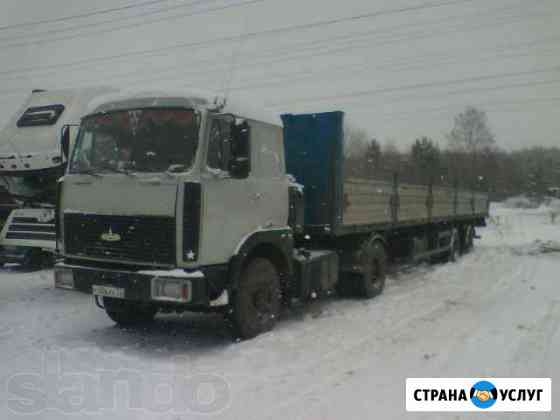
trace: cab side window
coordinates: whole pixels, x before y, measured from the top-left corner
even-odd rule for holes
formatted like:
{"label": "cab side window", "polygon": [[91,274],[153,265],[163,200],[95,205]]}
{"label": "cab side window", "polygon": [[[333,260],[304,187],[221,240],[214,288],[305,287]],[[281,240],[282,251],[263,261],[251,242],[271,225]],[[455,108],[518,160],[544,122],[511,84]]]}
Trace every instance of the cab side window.
{"label": "cab side window", "polygon": [[232,149],[231,127],[228,121],[224,119],[213,119],[211,124],[210,135],[207,158],[207,166],[212,169],[228,172]]}
{"label": "cab side window", "polygon": [[86,131],[85,133],[79,141],[81,142],[80,147],[76,148],[73,152],[74,156],[71,163],[70,171],[79,171],[91,168],[92,161],[92,157],[93,135],[91,131]]}

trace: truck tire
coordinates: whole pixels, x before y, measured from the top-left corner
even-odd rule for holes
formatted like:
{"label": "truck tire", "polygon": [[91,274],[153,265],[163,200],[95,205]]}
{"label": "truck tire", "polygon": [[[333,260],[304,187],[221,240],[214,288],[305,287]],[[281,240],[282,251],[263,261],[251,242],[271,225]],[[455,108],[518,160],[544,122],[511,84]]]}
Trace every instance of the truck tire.
{"label": "truck tire", "polygon": [[357,294],[355,281],[355,275],[352,273],[347,273],[339,272],[339,278],[338,282],[336,286],[336,290],[339,297],[347,298],[349,297],[353,297]]}
{"label": "truck tire", "polygon": [[121,326],[132,326],[146,324],[152,322],[157,312],[157,309],[149,305],[135,303],[119,299],[109,298],[103,298],[103,305],[108,316],[117,324]]}
{"label": "truck tire", "polygon": [[361,275],[357,277],[357,291],[359,296],[368,299],[370,299],[382,293],[384,288],[386,279],[387,257],[384,245],[380,241],[375,241],[362,252],[362,271]]}
{"label": "truck tire", "polygon": [[461,250],[462,254],[466,254],[473,250],[474,244],[474,238],[475,234],[474,227],[469,225],[464,228],[464,231],[462,244],[462,248]]}
{"label": "truck tire", "polygon": [[45,252],[38,248],[32,248],[29,252],[23,262],[23,267],[30,270],[34,271],[42,269],[48,267],[47,256]]}
{"label": "truck tire", "polygon": [[461,252],[461,247],[459,235],[457,229],[453,229],[453,232],[451,236],[451,240],[450,249],[448,255],[448,259],[447,257],[448,262],[455,262],[460,258]]}
{"label": "truck tire", "polygon": [[272,329],[275,325],[280,312],[281,304],[280,278],[276,268],[267,258],[253,258],[246,266],[241,274],[238,290],[234,292],[230,319],[233,325],[236,336],[243,339],[249,339]]}

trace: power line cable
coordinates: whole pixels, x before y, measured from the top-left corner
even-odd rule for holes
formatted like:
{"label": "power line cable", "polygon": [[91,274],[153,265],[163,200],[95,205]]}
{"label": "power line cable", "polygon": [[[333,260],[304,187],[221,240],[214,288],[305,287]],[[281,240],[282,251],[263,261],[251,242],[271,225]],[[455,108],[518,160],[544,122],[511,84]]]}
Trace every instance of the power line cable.
{"label": "power line cable", "polygon": [[78,64],[96,62],[109,61],[126,57],[141,56],[166,51],[189,47],[209,45],[224,42],[238,41],[241,37],[254,38],[261,36],[271,35],[333,25],[340,23],[368,19],[388,15],[392,15],[427,9],[431,9],[459,4],[471,3],[477,0],[450,0],[442,2],[429,2],[414,6],[396,8],[367,13],[341,18],[330,19],[303,24],[299,24],[251,32],[244,34],[217,38],[192,42],[181,43],[166,47],[155,48],[144,50],[101,57],[94,57],[67,63],[61,63],[43,66],[29,67],[14,69],[0,71],[0,74],[8,74],[32,71],[36,69],[60,68]]}
{"label": "power line cable", "polygon": [[[367,65],[345,65],[326,68],[322,71],[315,72],[303,71],[287,74],[291,77],[285,77],[280,80],[269,81],[270,78],[262,78],[263,83],[251,84],[244,86],[231,87],[237,91],[243,88],[255,88],[279,85],[296,81],[314,78],[320,73],[332,71],[334,68],[340,72],[345,70],[350,71],[366,71],[388,69],[393,69],[396,71],[404,71],[429,66],[461,62],[462,59],[458,60],[452,58],[445,60],[434,61],[435,58],[447,58],[449,54],[429,55],[423,54],[420,59],[413,63],[409,57],[398,60],[392,60],[372,67]],[[275,62],[279,62],[292,61],[301,57],[277,58],[273,60],[268,60],[263,62],[260,58],[263,54],[257,54],[257,61],[247,61],[236,67],[253,67],[256,65],[264,65],[269,66]],[[509,58],[513,58],[537,54],[542,56],[542,52],[531,49],[529,53],[509,53],[495,54],[496,48],[483,50],[483,52],[493,53],[490,58],[500,57]],[[223,66],[205,70],[183,71],[184,65],[180,65],[182,78],[189,75],[196,75],[203,71],[205,75],[224,71],[227,69]],[[157,77],[142,78],[134,81],[133,84],[143,83],[163,79],[163,73],[159,72],[160,69],[147,69],[152,74],[157,71],[158,73]],[[136,70],[123,73],[110,77],[115,78],[128,77],[143,73],[145,69],[140,72]],[[467,48],[457,52],[457,54],[466,55],[468,60],[472,61],[474,59]],[[508,47],[518,47],[531,46],[537,43],[533,41],[525,44],[511,45]],[[0,92],[6,93],[17,90],[18,91],[28,88],[23,87],[9,90],[4,90]],[[329,50],[320,54],[321,55],[328,53],[332,56],[333,50]],[[336,50],[347,51],[347,46]],[[502,51],[503,46],[498,46],[497,50]],[[88,79],[84,79],[82,83],[88,83]],[[175,79],[164,79],[167,81]],[[550,48],[544,51],[551,51]],[[278,52],[272,55],[277,56]],[[304,56],[309,58],[309,54]],[[395,69],[395,65],[400,66]],[[480,50],[474,50],[478,53]],[[480,61],[481,57],[476,60]]]}
{"label": "power line cable", "polygon": [[[263,61],[259,58],[266,56],[267,50],[256,55],[259,59],[255,61],[241,63],[238,67],[253,67],[257,65],[269,66],[275,63],[284,63],[292,61],[297,61],[301,58],[307,59],[325,55],[333,56],[339,53],[345,54],[353,50],[360,48],[370,48],[373,46],[386,45],[411,39],[417,40],[422,38],[435,36],[435,33],[423,34],[421,37],[418,33],[411,36],[394,38],[385,40],[372,44],[366,40],[361,41],[362,45],[352,42],[346,45],[332,47],[332,40],[347,38],[346,36],[333,38],[312,42],[309,47],[299,49],[295,49],[290,46],[287,50],[289,53],[287,57],[278,56],[279,53],[273,48],[271,56],[276,57],[272,60]],[[465,29],[470,31],[486,27],[495,27],[496,21],[475,26],[466,24]],[[172,67],[180,69],[179,74],[183,77],[188,74],[192,74],[196,75],[196,72],[184,72],[184,64]],[[204,69],[205,74],[222,71],[226,71],[222,65],[211,69]],[[128,72],[114,76],[118,78],[143,73],[145,69],[139,71]],[[162,71],[168,73],[167,69],[171,70],[167,65],[163,68],[149,69],[150,73]],[[138,82],[144,81],[161,80],[164,75],[159,72],[157,78],[139,79]],[[213,63],[213,59],[189,63],[189,68],[194,64]],[[317,46],[325,43],[330,47],[325,50],[319,50]],[[311,56],[307,53],[293,55],[294,50],[297,53],[310,50],[314,52]],[[526,45],[535,45],[539,43],[533,41]],[[456,27],[453,31],[455,34],[461,30]],[[380,35],[376,33],[376,40],[380,40]],[[27,78],[21,75],[15,78]],[[177,72],[172,70],[171,72],[177,75]],[[552,41],[547,39],[546,42]],[[505,46],[510,47],[507,43]]]}
{"label": "power line cable", "polygon": [[[110,33],[140,26],[162,22],[166,22],[192,16],[203,15],[224,10],[251,5],[268,1],[266,0],[252,0],[241,2],[209,8],[194,12],[165,16],[147,21],[127,24],[120,24],[116,27],[75,34],[71,36],[33,40],[14,43],[1,44],[5,48],[44,44],[54,42],[68,40],[72,40],[91,35]],[[51,33],[61,33],[89,27],[97,27],[102,24],[123,22],[121,17],[100,22],[95,22],[82,25],[78,27],[66,28],[34,34],[32,36],[40,36],[47,35]],[[162,13],[207,2],[209,0],[198,0],[189,3],[170,7],[154,11],[146,12],[125,18],[130,19]],[[0,38],[1,41],[21,38],[19,37],[9,37],[7,38]]]}
{"label": "power line cable", "polygon": [[275,105],[305,103],[339,100],[345,98],[357,97],[404,90],[419,89],[432,87],[452,85],[458,83],[464,83],[497,79],[504,77],[512,77],[560,71],[560,65],[549,68],[518,72],[503,73],[471,77],[467,78],[441,81],[435,82],[418,83],[414,84],[385,88],[364,90],[341,94],[316,97],[291,101],[281,101],[270,105]]}
{"label": "power line cable", "polygon": [[[502,90],[544,86],[552,85],[560,83],[560,79],[554,79],[552,80],[543,80],[510,84],[504,84],[496,86],[486,87],[483,86],[474,88],[462,89],[419,95],[405,95],[395,98],[391,98],[389,103],[385,98],[383,105],[392,104],[401,101],[408,101],[420,99],[431,98],[435,96],[440,96],[465,95],[473,93],[482,92],[488,93],[489,92]],[[369,106],[371,102],[360,102],[352,101],[351,103],[360,106]],[[345,100],[344,104],[349,104]]]}
{"label": "power line cable", "polygon": [[[467,59],[463,58],[459,60],[451,60],[435,62],[422,62],[402,67],[395,68],[393,65],[386,65],[374,66],[362,65],[350,67],[348,66],[338,66],[338,73],[342,72],[347,73],[351,71],[354,78],[358,74],[375,70],[388,69],[393,73],[418,69],[422,69],[436,65],[440,65],[457,63]],[[242,86],[233,87],[232,90],[236,90],[260,88],[265,88],[275,86],[283,86],[289,83],[291,84],[298,81],[311,80],[315,79],[320,72],[308,73],[310,72],[298,72],[303,75],[299,77],[290,77],[275,81],[265,81],[259,84],[249,84]],[[528,52],[530,53],[516,54],[510,54],[494,55],[487,57],[488,59],[503,58],[514,58],[534,56],[535,51]],[[557,50],[548,56],[556,57],[559,54]],[[332,68],[327,68],[326,71],[332,71]],[[477,62],[481,62],[483,60],[478,58]],[[473,57],[469,57],[468,60],[472,61]]]}
{"label": "power line cable", "polygon": [[[528,109],[520,108],[518,110],[500,107],[488,108],[488,106],[497,105],[507,105],[518,106],[529,105],[554,103],[560,101],[560,97],[554,97],[550,98],[539,98],[522,101],[505,101],[485,103],[479,103],[469,104],[482,109],[486,112],[527,112]],[[376,114],[376,118],[381,116],[382,120],[397,121],[403,119],[408,119],[412,115],[422,114],[425,113],[452,112],[453,105],[445,105],[427,109],[416,109],[413,111],[409,111],[385,114]],[[457,104],[457,106],[465,106],[462,104]],[[396,116],[398,118],[391,118]]]}
{"label": "power line cable", "polygon": [[[325,38],[316,41],[291,44],[284,48],[274,49],[268,49],[264,51],[259,51],[259,56],[263,56],[266,52],[272,52],[272,56],[276,57],[278,53],[285,50],[290,53],[308,51],[310,50],[317,51],[314,49],[322,44],[332,47],[333,41],[349,40],[349,42],[357,39],[356,36],[375,36],[377,40],[384,32],[377,30],[370,30],[345,35]],[[427,25],[437,24],[442,22],[447,23],[451,17],[447,17],[443,19],[434,20],[417,24],[413,24],[397,25],[390,28],[391,31],[401,28],[408,28],[418,26],[423,28]],[[452,18],[474,18],[480,15],[487,16],[489,11],[480,12],[465,16],[456,16]],[[18,75],[10,77],[10,79],[24,78],[27,79],[27,77],[19,73]],[[469,25],[468,28],[471,29],[481,28],[489,25],[480,25],[476,26]],[[491,11],[500,13],[504,11],[504,8],[499,8]],[[83,66],[89,63],[70,65],[74,68]],[[415,34],[409,39],[420,39],[419,34]],[[502,22],[492,22],[489,26],[493,27]],[[198,63],[215,61],[213,60],[205,60],[197,62]],[[158,55],[164,55],[167,53],[158,54],[154,53],[153,56]],[[52,71],[45,74],[58,74]],[[304,48],[297,49],[301,46],[307,46]],[[401,36],[397,41],[403,40]],[[528,18],[525,14],[522,18]],[[404,40],[408,40],[408,37]]]}
{"label": "power line cable", "polygon": [[[285,77],[279,80],[270,80],[270,76],[261,78],[261,83],[254,83],[244,86],[233,86],[232,89],[238,90],[246,88],[258,88],[285,84],[308,79],[316,78],[318,74],[332,72],[333,70],[337,73],[344,72],[350,72],[354,75],[358,72],[388,69],[398,71],[402,71],[457,62],[464,60],[473,61],[472,51],[480,54],[481,50],[463,49],[456,53],[469,56],[458,60],[449,59],[449,54],[433,54],[429,55],[423,54],[415,61],[409,57],[377,63],[373,67],[367,64],[330,66],[314,72],[307,70],[280,74]],[[142,69],[142,71],[134,70],[110,76],[112,80],[137,75],[146,71],[150,74],[157,72],[158,76],[133,80],[133,84],[142,83],[163,79],[165,74],[158,69]],[[533,49],[528,53],[523,52],[496,54],[502,50],[503,46],[496,48],[489,48],[481,51],[493,58],[498,58],[502,57],[511,58],[521,57],[536,53],[541,56],[544,51],[556,51],[550,48],[542,51]],[[226,71],[226,65],[204,70],[198,69],[186,72],[182,70],[180,74],[182,78],[202,73],[206,75]],[[236,68],[254,67],[259,65],[268,66],[273,63],[269,60],[264,62],[259,59],[262,54],[252,56],[257,61],[248,61]],[[0,93],[7,93],[15,91],[27,90],[27,87],[19,87],[6,90],[0,90]],[[78,80],[76,83],[91,83],[95,81],[90,78]],[[513,51],[520,49],[524,44],[519,44]],[[176,68],[169,69],[176,73]],[[333,77],[329,73],[326,77]],[[177,79],[164,79],[168,81]],[[179,68],[184,69],[183,64]],[[482,58],[477,58],[478,62]]]}
{"label": "power line cable", "polygon": [[[60,33],[83,29],[87,27],[98,27],[99,25],[116,22],[121,22],[122,18],[121,18],[104,21],[79,25],[68,28],[59,29],[35,33],[24,35],[31,37],[43,36],[51,34]],[[185,17],[185,15],[174,15],[151,21],[148,21],[130,25],[122,25],[122,24],[115,28],[110,28],[103,30],[91,32],[87,32],[82,34],[77,34],[76,37],[92,34],[97,34],[116,31],[140,25],[153,23],[163,20],[170,20]],[[124,19],[132,19],[148,15],[156,14],[189,6],[206,1],[204,0],[199,0],[187,4],[183,4],[135,15],[126,17]],[[36,43],[44,43],[53,41],[57,41],[69,39],[74,39],[71,37],[65,37],[61,38],[45,39],[37,40]],[[22,35],[18,36],[6,37],[0,38],[1,41],[16,39],[21,39]],[[25,43],[19,44],[5,44],[8,46],[17,46],[22,45]],[[25,44],[34,43],[34,41],[29,41]],[[504,8],[505,9],[511,8],[511,5]]]}
{"label": "power line cable", "polygon": [[94,11],[75,15],[59,17],[58,18],[41,20],[28,22],[22,22],[8,25],[0,26],[0,31],[23,27],[54,23],[58,23],[70,20],[85,18],[94,16],[122,11],[151,5],[161,3],[167,2],[170,0],[153,0],[149,1],[146,1],[113,8]]}
{"label": "power line cable", "polygon": [[[259,59],[251,62],[244,62],[240,67],[259,65],[268,65],[276,63],[282,63],[299,60],[301,58],[307,59],[328,54],[330,56],[337,55],[341,53],[345,54],[352,50],[360,48],[370,48],[374,46],[386,45],[411,39],[417,40],[421,38],[435,36],[434,32],[423,36],[416,34],[411,37],[400,37],[386,40],[372,44],[356,45],[355,41],[347,45],[338,46],[331,48],[333,41],[348,38],[348,36],[336,37],[324,39],[318,41],[301,43],[289,46],[285,49],[269,49],[256,55]],[[192,72],[184,73],[184,63],[179,66],[166,67],[147,69],[151,73],[163,71],[168,73],[167,69],[178,68],[182,76],[189,74],[197,74]],[[145,68],[141,71],[135,70],[131,72],[126,72],[111,77],[119,78],[139,74],[144,72]],[[482,28],[487,26],[494,27],[497,22],[492,22],[476,26],[468,25],[466,30],[473,30]],[[7,77],[3,77],[3,79],[28,79],[27,76],[19,74]],[[188,64],[190,68],[194,64],[212,63],[216,60],[214,58],[209,60],[203,60]],[[261,57],[266,57],[266,52],[271,52],[274,59],[265,61],[260,60]],[[279,53],[283,50],[290,52],[286,58],[278,57]],[[319,50],[320,44],[325,44],[331,46],[325,50]],[[540,43],[555,42],[558,39],[545,39]],[[527,43],[531,46],[539,44],[538,40]],[[57,71],[48,71],[43,75],[57,74]],[[307,53],[303,54],[299,53],[310,50],[314,52],[311,56]],[[162,73],[158,73],[157,81],[163,77]],[[381,34],[374,32],[377,41]],[[304,48],[293,48],[301,45],[309,45]],[[147,81],[156,80],[153,78],[139,79]],[[452,33],[456,33],[460,30],[456,27]],[[204,69],[205,73],[216,71]],[[223,68],[217,67],[217,71],[223,71]],[[510,47],[507,43],[501,48]],[[294,52],[301,54],[293,55]],[[364,35],[363,31],[360,35]]]}
{"label": "power line cable", "polygon": [[[238,87],[231,88],[237,90],[244,89],[258,88],[260,86],[258,85],[250,85],[252,84],[244,86]],[[262,84],[261,85],[272,85],[280,84],[283,82],[282,81],[279,83],[277,81],[270,83],[270,82]],[[149,79],[140,80],[139,82],[148,82],[155,79],[151,78]],[[293,81],[293,79],[286,79],[286,82]],[[158,80],[162,79],[160,75],[158,75],[157,80]],[[508,56],[515,56],[516,54],[511,55],[511,54]],[[415,65],[411,67],[417,67],[417,65]],[[402,69],[399,70],[406,70],[406,68]],[[5,91],[4,93],[9,93]],[[137,72],[133,72],[133,74],[135,73]]]}
{"label": "power line cable", "polygon": [[[528,82],[489,87],[484,87],[442,92],[436,95],[446,96],[446,97],[459,94],[467,94],[481,91],[488,92],[513,88],[546,86],[560,83],[560,79],[554,79],[556,80]],[[392,102],[385,102],[382,104],[363,103],[355,104],[349,104],[345,102],[345,109],[347,106],[350,110],[355,105],[361,108],[365,107],[370,111],[382,108],[388,104],[393,105],[394,101]],[[412,111],[404,111],[400,113],[402,114],[410,115],[422,110],[422,108],[416,108]],[[506,103],[510,103],[514,100],[510,99],[504,102]],[[414,99],[418,99],[417,95],[409,98]],[[441,108],[439,107],[434,109],[437,110]],[[398,99],[406,98],[404,96]],[[434,97],[433,93],[430,97]],[[445,106],[449,108],[449,105]]]}
{"label": "power line cable", "polygon": [[[394,73],[404,71],[409,71],[415,69],[421,69],[437,65],[446,64],[446,61],[441,62],[424,60],[426,61],[394,68],[394,63],[390,62],[384,64],[371,66],[362,64],[351,66],[347,65],[335,66],[337,73],[351,73],[354,77],[359,73],[369,72],[373,70],[390,70]],[[316,72],[303,71],[288,75],[291,77],[286,77],[280,80],[270,81],[263,77],[262,83],[249,83],[244,85],[231,87],[231,91],[247,90],[277,86],[281,87],[299,81],[316,79],[323,83],[325,79],[317,79],[317,75],[321,73],[333,71],[332,66]],[[513,58],[531,56],[535,54],[534,50],[528,53],[505,54],[499,55],[494,54],[488,57],[487,62],[494,58]],[[143,83],[148,83],[154,80],[161,80],[161,76],[156,79],[152,77],[140,79],[133,82],[132,85]],[[205,76],[214,73],[222,72],[225,68],[204,71]],[[194,72],[190,73],[183,73],[181,79],[190,74],[196,75],[201,72]],[[461,60],[447,60],[447,63],[461,62]],[[556,57],[558,52],[554,50],[550,56]],[[246,63],[247,66],[254,66],[259,63]],[[165,79],[167,82],[180,79],[177,78],[173,79]],[[474,57],[470,56],[468,59],[472,61]],[[327,75],[326,78],[330,78],[334,75]],[[476,59],[479,62],[483,59]]]}

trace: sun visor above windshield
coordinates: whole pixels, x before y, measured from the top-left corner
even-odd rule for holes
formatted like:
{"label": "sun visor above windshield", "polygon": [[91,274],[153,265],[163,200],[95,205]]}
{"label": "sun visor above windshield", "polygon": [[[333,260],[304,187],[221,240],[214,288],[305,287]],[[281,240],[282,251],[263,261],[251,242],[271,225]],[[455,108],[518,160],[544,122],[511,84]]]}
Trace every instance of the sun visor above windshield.
{"label": "sun visor above windshield", "polygon": [[198,109],[207,105],[208,103],[204,99],[194,98],[172,97],[154,97],[150,98],[133,98],[106,103],[97,107],[93,112],[93,114],[104,113],[126,110],[150,108],[173,108]]}

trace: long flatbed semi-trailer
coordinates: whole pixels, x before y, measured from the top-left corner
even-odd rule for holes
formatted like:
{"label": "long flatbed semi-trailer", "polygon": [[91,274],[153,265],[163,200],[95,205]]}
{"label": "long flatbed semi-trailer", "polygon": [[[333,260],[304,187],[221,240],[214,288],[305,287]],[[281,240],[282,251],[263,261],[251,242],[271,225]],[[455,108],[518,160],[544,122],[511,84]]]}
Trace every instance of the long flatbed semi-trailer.
{"label": "long flatbed semi-trailer", "polygon": [[382,231],[442,223],[461,223],[470,222],[475,225],[482,225],[489,209],[488,194],[462,188],[441,186],[428,183],[422,184],[401,183],[397,171],[391,177],[391,181],[350,177],[346,177],[343,171],[345,157],[343,153],[344,138],[343,129],[344,115],[342,112],[296,115],[283,115],[287,169],[305,189],[305,210],[304,225],[308,233],[340,236],[362,232]]}
{"label": "long flatbed semi-trailer", "polygon": [[56,287],[90,292],[117,324],[132,324],[151,321],[158,311],[221,311],[231,322],[239,336],[248,338],[274,327],[282,303],[311,299],[334,291],[371,298],[383,292],[389,262],[447,259],[453,261],[472,248],[476,226],[483,223],[488,210],[488,198],[480,193],[431,185],[400,183],[397,175],[390,181],[344,178],[343,112],[283,116],[283,122],[276,115],[263,113],[262,109],[174,93],[168,95],[138,94],[109,100],[84,117],[68,171],[59,184],[57,204],[57,245],[64,260],[55,268]]}

